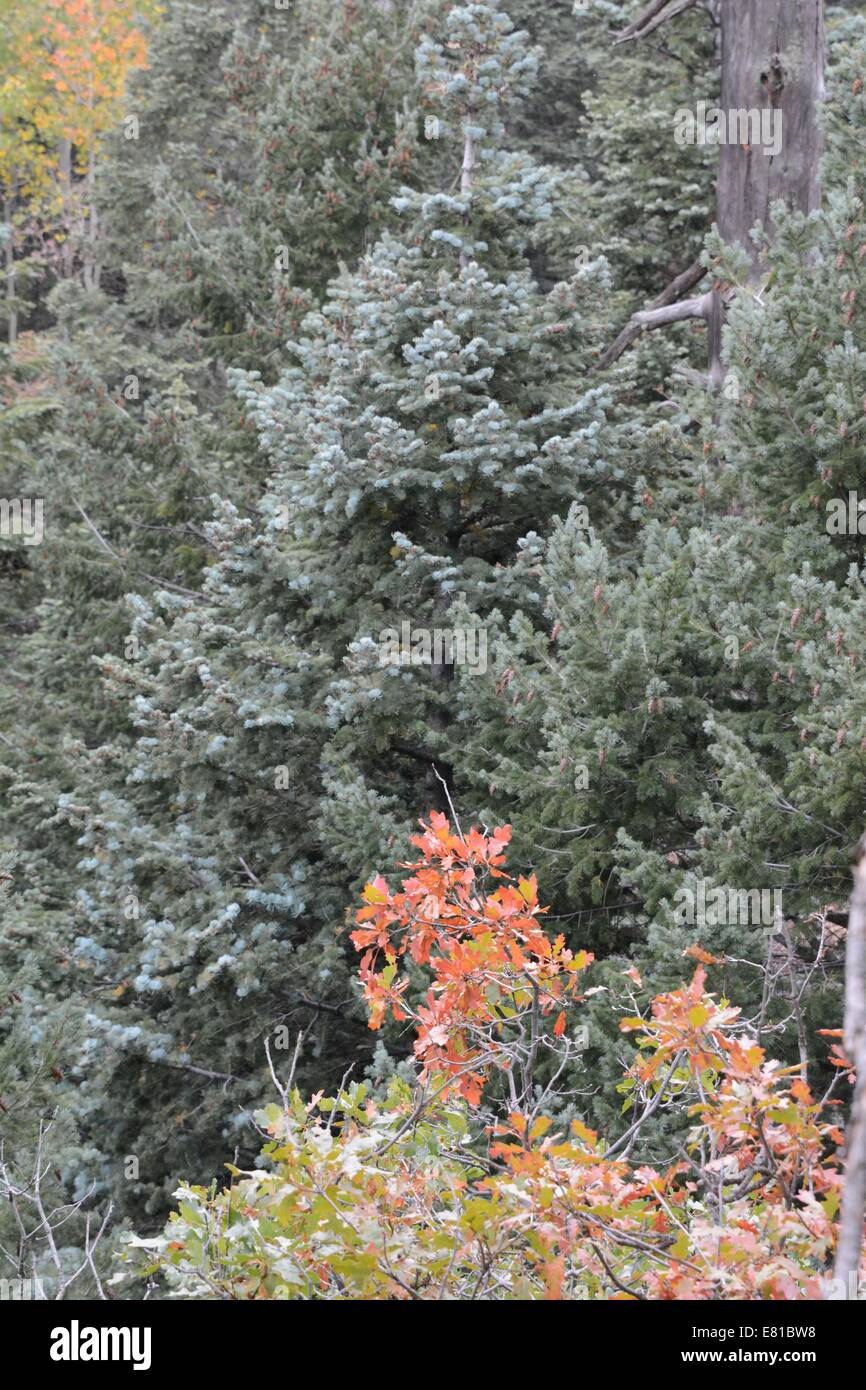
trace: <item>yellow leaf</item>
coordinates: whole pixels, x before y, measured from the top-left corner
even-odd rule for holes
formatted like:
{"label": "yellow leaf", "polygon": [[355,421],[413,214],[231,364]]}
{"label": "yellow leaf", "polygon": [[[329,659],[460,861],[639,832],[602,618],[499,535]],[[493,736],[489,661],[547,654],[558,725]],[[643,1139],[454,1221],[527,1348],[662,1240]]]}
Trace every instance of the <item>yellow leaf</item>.
{"label": "yellow leaf", "polygon": [[572,1121],[571,1128],[576,1137],[594,1145],[597,1140],[597,1133],[586,1126],[582,1121],[576,1119]]}

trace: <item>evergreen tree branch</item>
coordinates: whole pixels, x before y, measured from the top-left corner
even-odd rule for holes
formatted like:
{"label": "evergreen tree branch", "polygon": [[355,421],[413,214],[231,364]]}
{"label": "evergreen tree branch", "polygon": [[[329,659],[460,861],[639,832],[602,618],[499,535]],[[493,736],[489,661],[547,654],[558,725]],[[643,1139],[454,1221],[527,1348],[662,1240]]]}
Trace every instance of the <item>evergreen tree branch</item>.
{"label": "evergreen tree branch", "polygon": [[[208,601],[208,595],[140,570],[133,569],[130,573],[139,575],[155,585],[166,588],[190,598],[204,601]],[[126,572],[129,568],[125,561],[111,546],[101,534],[77,499],[73,495],[72,500],[87,526],[108,555]]]}

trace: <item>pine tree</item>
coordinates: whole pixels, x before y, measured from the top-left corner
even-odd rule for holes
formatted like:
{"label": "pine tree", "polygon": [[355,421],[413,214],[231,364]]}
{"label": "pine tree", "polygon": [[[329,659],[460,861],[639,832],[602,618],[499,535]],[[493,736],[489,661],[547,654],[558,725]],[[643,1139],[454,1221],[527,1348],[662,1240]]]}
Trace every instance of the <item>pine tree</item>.
{"label": "pine tree", "polygon": [[[862,74],[866,51],[846,47],[835,61],[826,208],[807,217],[779,206],[773,243],[759,239],[762,284],[750,287],[750,259],[710,239],[716,275],[737,289],[724,339],[725,387],[715,403],[700,393],[684,400],[681,415],[644,434],[645,468],[634,482],[634,548],[620,553],[578,507],[519,563],[539,574],[545,612],[529,609],[499,625],[497,660],[486,681],[460,681],[465,739],[453,753],[475,785],[473,812],[493,824],[510,815],[521,853],[551,889],[568,936],[607,957],[606,984],[619,989],[628,964],[655,988],[676,986],[689,968],[682,953],[697,944],[721,963],[724,990],[759,1012],[767,963],[777,991],[766,1000],[765,1023],[784,1039],[789,1059],[816,1059],[815,1029],[834,1026],[840,1015],[840,965],[851,852],[861,834],[866,715],[862,699],[863,543],[856,524],[835,535],[831,521],[863,485],[859,436],[865,393],[862,316],[864,220],[863,179],[842,180],[841,139],[856,142],[863,123]],[[682,889],[696,895],[702,890],[780,892],[783,925],[707,913],[703,923],[682,919]],[[588,1063],[594,1075],[613,1074],[614,1039],[600,1031]],[[595,1118],[616,1127],[616,1115],[604,1106]]]}
{"label": "pine tree", "polygon": [[[88,1213],[98,1229],[106,1205],[103,1195],[82,1181],[89,1155],[82,1149],[70,1099],[63,1085],[63,1069],[76,1040],[69,1012],[59,1008],[47,994],[36,963],[24,958],[15,928],[3,933],[0,954],[0,1226],[0,1276],[5,1298],[55,1297],[59,1289],[57,1262],[69,1281],[81,1266]],[[0,861],[0,909],[5,926],[11,888],[19,871],[14,861]],[[90,1272],[86,1267],[73,1283],[80,1298],[93,1294]],[[35,1171],[39,1170],[42,1213],[33,1203]],[[48,1238],[49,1229],[55,1246],[52,1253]],[[99,1251],[99,1263],[104,1269],[103,1250]]]}
{"label": "pine tree", "polygon": [[[105,973],[88,924],[89,895],[82,887],[80,833],[108,787],[122,787],[130,728],[126,703],[105,702],[95,661],[134,659],[136,643],[122,595],[158,589],[195,600],[203,566],[217,554],[203,528],[215,492],[249,505],[259,494],[268,467],[225,379],[226,363],[254,360],[263,366],[312,302],[339,260],[354,261],[368,238],[396,217],[388,198],[415,178],[414,164],[441,158],[409,100],[413,84],[413,47],[433,5],[426,1],[398,14],[384,6],[365,18],[356,5],[321,3],[265,16],[253,0],[243,6],[176,5],[152,36],[149,66],[130,92],[127,112],[99,179],[104,274],[100,290],[66,279],[43,303],[51,327],[21,341],[4,381],[1,427],[11,444],[3,495],[45,499],[45,539],[37,548],[2,540],[10,603],[1,697],[8,720],[0,774],[5,796],[3,845],[16,851],[21,869],[3,933],[15,932],[18,953],[37,962],[45,995],[69,1002],[81,1022],[103,990],[118,998],[127,988],[122,974]],[[61,942],[76,972],[42,952],[46,935]],[[339,85],[340,121],[334,123],[335,74],[344,62],[353,80]],[[108,1130],[136,1124],[127,1108],[119,1104]],[[123,1180],[124,1201],[135,1202],[136,1185]],[[337,204],[327,202],[329,180],[340,188]],[[116,1152],[126,1155],[132,1141],[124,1132]],[[325,185],[315,172],[322,165],[330,171]],[[71,1066],[65,1084],[80,1088]],[[122,1182],[116,1162],[109,1181]]]}
{"label": "pine tree", "polygon": [[[522,534],[584,493],[618,517],[617,443],[604,418],[609,389],[587,380],[587,362],[598,346],[606,282],[603,263],[583,268],[544,297],[522,254],[538,226],[549,218],[563,178],[504,145],[503,117],[530,86],[536,57],[497,6],[473,5],[452,9],[441,42],[423,38],[417,56],[420,100],[452,162],[439,190],[419,194],[406,187],[396,202],[402,225],[334,281],[322,310],[308,315],[275,384],[248,370],[233,378],[247,418],[254,423],[271,475],[257,516],[247,517],[225,498],[205,532],[218,557],[202,578],[203,603],[166,594],[134,604],[139,661],[103,661],[110,688],[129,699],[140,738],[123,763],[126,786],[102,792],[82,836],[89,949],[104,950],[123,990],[91,1016],[94,1053],[82,1073],[82,1093],[94,1099],[93,1128],[109,1150],[129,1146],[134,1122],[155,1190],[179,1169],[207,1174],[225,1140],[218,1127],[243,1122],[243,1106],[262,1092],[264,1038],[287,1044],[289,1028],[307,1025],[303,1066],[322,1076],[370,1056],[361,1014],[347,981],[341,927],[348,893],[382,854],[404,839],[419,809],[438,795],[452,720],[452,668],[447,661],[407,666],[383,662],[387,634],[407,621],[424,634],[447,628],[454,595],[482,612]],[[112,1098],[124,1091],[123,1121]]]}
{"label": "pine tree", "polygon": [[[722,390],[712,399],[672,375],[697,346],[688,329],[650,337],[610,371],[598,361],[632,306],[701,254],[714,170],[707,150],[665,142],[660,122],[717,83],[712,1],[635,48],[611,40],[645,5],[612,0],[575,17],[570,4],[515,0],[517,31],[496,4],[310,2],[293,8],[177,2],[150,34],[150,66],[133,82],[97,185],[100,281],[74,273],[39,300],[40,332],[24,334],[0,364],[3,496],[45,496],[47,526],[39,547],[0,537],[4,821],[0,853],[15,852],[15,884],[0,925],[0,998],[21,996],[0,1018],[0,1090],[25,1153],[56,1104],[58,1194],[96,1189],[141,1227],[160,1218],[178,1177],[210,1181],[229,1151],[255,1158],[250,1112],[268,1088],[264,1049],[299,1051],[300,1087],[337,1086],[349,1066],[378,1080],[406,1064],[407,1040],[393,1022],[375,1051],[355,985],[344,916],[357,888],[380,865],[401,859],[418,816],[453,803],[464,823],[513,824],[517,860],[538,874],[568,942],[597,952],[597,984],[644,1001],[685,978],[697,947],[724,990],[760,1017],[778,1055],[817,1067],[813,1030],[836,1024],[850,848],[861,832],[866,715],[862,702],[863,550],[857,510],[865,386],[862,335],[864,14],[833,6],[824,209],[810,215],[780,211],[750,257],[709,237],[698,274],[731,293]],[[610,1132],[624,1127],[611,1096],[621,1057],[607,998],[588,1005],[593,1096],[571,1105]],[[784,924],[682,918],[681,897],[720,890],[781,892]],[[670,1126],[664,1113],[647,1130],[653,1144]]]}

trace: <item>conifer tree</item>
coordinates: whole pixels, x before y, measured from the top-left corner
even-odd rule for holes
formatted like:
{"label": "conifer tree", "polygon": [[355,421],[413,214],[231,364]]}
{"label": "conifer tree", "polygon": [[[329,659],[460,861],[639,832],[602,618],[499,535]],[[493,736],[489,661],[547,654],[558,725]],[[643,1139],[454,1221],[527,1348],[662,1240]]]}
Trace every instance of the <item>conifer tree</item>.
{"label": "conifer tree", "polygon": [[[267,373],[268,356],[314,300],[338,261],[355,259],[370,235],[397,215],[387,200],[416,176],[412,160],[436,162],[440,154],[408,98],[414,86],[413,49],[432,3],[363,15],[349,0],[337,7],[323,2],[263,16],[260,5],[175,5],[152,37],[149,66],[133,89],[99,183],[105,272],[100,290],[66,280],[43,303],[53,326],[21,342],[4,378],[1,428],[10,443],[3,495],[44,498],[46,536],[36,548],[3,538],[4,600],[10,595],[1,700],[7,720],[0,771],[5,793],[3,844],[17,853],[21,869],[3,933],[15,933],[16,951],[38,962],[40,983],[53,1005],[68,1000],[85,1036],[92,1000],[108,989],[119,999],[126,988],[122,975],[105,975],[88,926],[88,897],[80,890],[81,830],[108,786],[122,786],[129,726],[127,705],[103,700],[94,658],[133,658],[137,648],[122,595],[159,589],[194,600],[203,566],[216,554],[202,527],[216,491],[242,502],[257,498],[267,466],[225,380],[226,363],[255,359]],[[340,184],[338,203],[322,203],[328,189],[313,172],[323,164]],[[67,966],[41,950],[46,934],[63,942]],[[124,1199],[135,1202],[135,1183],[123,1182]],[[64,1083],[77,1090],[71,1058]],[[343,61],[352,80],[334,83]],[[38,710],[21,696],[42,692]],[[338,90],[341,120],[332,119]]]}
{"label": "conifer tree", "polygon": [[[759,1007],[765,965],[776,983],[765,1009],[766,1026],[785,1038],[789,1058],[815,1066],[817,1028],[838,1023],[841,958],[851,852],[862,832],[862,781],[866,751],[866,712],[862,703],[863,539],[849,501],[863,486],[859,432],[866,392],[862,347],[864,188],[859,176],[845,180],[837,148],[862,130],[864,49],[845,46],[834,68],[825,210],[806,216],[778,205],[773,243],[758,239],[763,285],[750,290],[751,262],[745,253],[709,241],[718,277],[738,288],[724,337],[725,386],[717,406],[708,408],[702,393],[684,400],[681,416],[645,434],[646,466],[634,482],[634,546],[623,559],[578,507],[519,562],[537,573],[546,604],[499,623],[498,660],[484,681],[461,680],[462,722],[461,767],[474,781],[473,811],[495,825],[508,811],[526,860],[558,888],[557,904],[567,930],[604,957],[611,988],[630,962],[655,986],[675,986],[688,966],[682,954],[697,945],[721,964],[725,989]],[[780,920],[711,911],[689,918],[682,905],[717,890],[779,893]],[[595,1075],[612,1066],[612,1038],[597,1035],[590,1065]]]}
{"label": "conifer tree", "polygon": [[[39,287],[33,324],[0,351],[0,494],[45,497],[45,538],[37,547],[0,535],[1,860],[14,854],[14,881],[0,925],[0,1083],[11,1141],[25,1158],[53,1110],[52,1169],[58,1200],[90,1192],[143,1229],[160,1219],[179,1177],[209,1182],[230,1153],[252,1161],[259,1145],[250,1118],[268,1088],[265,1052],[294,1055],[302,1090],[412,1072],[405,1030],[391,1019],[375,1049],[355,979],[346,912],[356,890],[381,865],[403,859],[415,821],[436,807],[487,828],[511,823],[518,861],[542,880],[568,947],[593,950],[598,994],[586,1002],[592,1094],[562,1105],[609,1135],[625,1129],[615,1089],[623,1057],[611,997],[642,1007],[703,964],[772,1039],[772,1052],[824,1082],[815,1029],[837,1024],[850,851],[862,832],[864,568],[862,514],[864,179],[866,32],[862,5],[832,6],[822,210],[777,210],[744,251],[705,237],[715,169],[710,150],[676,147],[669,124],[675,108],[718,89],[715,0],[629,47],[612,41],[647,9],[639,0],[606,0],[587,9],[514,0],[512,23],[497,2],[321,0],[286,7],[177,0],[149,33],[150,63],[131,84],[96,187],[90,274]],[[613,367],[603,353],[632,308],[678,272],[731,291],[719,396],[682,385],[707,352],[690,327],[648,337]],[[682,1121],[660,1111],[641,1135],[650,1147]],[[84,1236],[70,1221],[70,1268]],[[24,265],[6,307],[14,317]]]}
{"label": "conifer tree", "polygon": [[202,578],[203,603],[170,593],[136,601],[133,628],[140,659],[102,661],[111,689],[130,699],[138,744],[121,758],[126,784],[101,793],[83,833],[88,950],[107,951],[112,975],[124,983],[117,1002],[92,1011],[92,1054],[81,1070],[81,1091],[94,1099],[93,1129],[117,1146],[111,1097],[126,1094],[121,1145],[132,1145],[133,1113],[153,1181],[192,1163],[200,1172],[224,1141],[218,1129],[262,1090],[264,1038],[288,1041],[288,1028],[308,1026],[303,1066],[330,1071],[370,1052],[346,977],[340,930],[348,887],[406,835],[419,805],[440,793],[454,684],[448,660],[407,665],[384,661],[390,632],[442,630],[457,593],[481,612],[525,529],[590,493],[600,513],[618,515],[618,444],[604,417],[609,389],[587,379],[587,363],[597,350],[606,272],[598,262],[542,295],[522,254],[537,225],[549,219],[563,179],[504,144],[504,117],[530,86],[536,57],[496,5],[468,5],[451,10],[441,40],[422,38],[417,57],[420,100],[452,162],[441,189],[399,195],[400,227],[334,281],[322,310],[307,316],[274,385],[248,370],[233,379],[272,473],[257,516],[246,517],[225,498],[205,532],[218,557]]}

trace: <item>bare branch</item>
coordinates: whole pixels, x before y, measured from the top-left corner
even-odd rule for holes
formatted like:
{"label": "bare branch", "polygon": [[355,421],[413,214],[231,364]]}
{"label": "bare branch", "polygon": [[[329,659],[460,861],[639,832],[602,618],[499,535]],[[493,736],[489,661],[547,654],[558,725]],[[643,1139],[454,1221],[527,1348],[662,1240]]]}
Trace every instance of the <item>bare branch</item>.
{"label": "bare branch", "polygon": [[616,339],[599,360],[598,369],[603,370],[612,365],[641,335],[646,325],[638,320],[647,312],[651,313],[674,303],[685,293],[699,284],[707,273],[700,260],[696,260],[688,269],[675,278],[642,314],[635,314]]}
{"label": "bare branch", "polygon": [[626,1147],[626,1154],[630,1152],[635,1138],[639,1130],[656,1111],[664,1100],[667,1086],[677,1068],[682,1062],[682,1053],[678,1052],[674,1057],[666,1074],[653,1099],[647,1103],[643,1112],[616,1142],[608,1147],[605,1156],[608,1160],[621,1148]]}
{"label": "bare branch", "polygon": [[74,1217],[82,1213],[85,1204],[93,1195],[95,1184],[77,1201],[50,1208],[46,1205],[43,1183],[52,1165],[45,1154],[46,1142],[56,1119],[56,1111],[49,1119],[40,1121],[30,1177],[25,1180],[17,1178],[7,1162],[3,1148],[0,1143],[0,1197],[8,1202],[19,1236],[19,1249],[17,1257],[4,1249],[3,1254],[16,1266],[21,1277],[29,1254],[32,1267],[35,1297],[46,1298],[37,1269],[37,1254],[40,1246],[44,1248],[55,1272],[56,1289],[53,1295],[53,1301],[64,1301],[68,1291],[88,1268],[93,1276],[99,1298],[109,1298],[102,1284],[94,1259],[95,1252],[107,1229],[112,1209],[110,1203],[96,1232],[92,1235],[92,1215],[85,1215],[84,1252],[79,1266],[67,1274],[56,1236],[58,1231]]}
{"label": "bare branch", "polygon": [[615,43],[619,44],[633,39],[645,37],[663,24],[696,5],[697,0],[652,0],[642,13],[616,37]]}
{"label": "bare branch", "polygon": [[435,763],[431,764],[433,773],[442,785],[448,804],[450,810],[452,814],[457,831],[461,839],[464,839],[459,819],[450,794],[447,782],[439,772]]}
{"label": "bare branch", "polygon": [[676,322],[689,319],[701,318],[708,321],[711,315],[714,295],[711,293],[658,308],[639,312],[633,316],[635,323],[642,329],[654,329]]}

